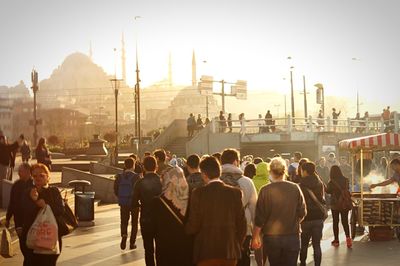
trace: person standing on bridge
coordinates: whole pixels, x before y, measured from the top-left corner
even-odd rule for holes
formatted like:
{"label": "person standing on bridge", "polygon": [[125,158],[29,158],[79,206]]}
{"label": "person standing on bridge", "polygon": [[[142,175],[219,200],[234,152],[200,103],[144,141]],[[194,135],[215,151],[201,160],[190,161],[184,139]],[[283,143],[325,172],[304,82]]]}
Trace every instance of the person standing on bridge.
{"label": "person standing on bridge", "polygon": [[336,132],[336,128],[338,124],[338,119],[341,113],[341,111],[338,112],[337,113],[335,108],[332,108],[332,114],[333,124],[334,132]]}

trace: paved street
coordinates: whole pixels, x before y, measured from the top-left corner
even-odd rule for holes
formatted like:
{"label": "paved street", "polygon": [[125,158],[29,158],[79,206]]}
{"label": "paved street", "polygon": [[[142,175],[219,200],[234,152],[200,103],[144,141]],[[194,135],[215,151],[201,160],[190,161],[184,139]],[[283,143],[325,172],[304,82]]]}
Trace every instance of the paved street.
{"label": "paved street", "polygon": [[[96,265],[126,265],[135,266],[144,265],[144,253],[142,241],[140,233],[137,242],[138,246],[137,250],[131,251],[121,251],[119,247],[119,208],[116,204],[99,206],[96,210],[96,226],[87,228],[79,228],[72,234],[64,238],[63,242],[64,244],[63,251],[57,264],[63,266],[83,265],[87,266]],[[323,253],[323,265],[399,265],[400,257],[400,243],[396,240],[388,242],[373,242],[367,241],[367,237],[360,237],[356,238],[353,249],[348,250],[343,241],[340,247],[336,249],[330,246],[330,242],[332,239],[332,227],[330,217],[325,224],[323,241],[322,245]],[[10,266],[18,266],[22,265],[22,256],[17,248],[18,254],[10,259],[0,259],[0,264]],[[312,249],[310,246],[308,260],[308,265],[313,265]],[[341,234],[341,241],[345,237]],[[252,261],[252,266],[257,265]]]}

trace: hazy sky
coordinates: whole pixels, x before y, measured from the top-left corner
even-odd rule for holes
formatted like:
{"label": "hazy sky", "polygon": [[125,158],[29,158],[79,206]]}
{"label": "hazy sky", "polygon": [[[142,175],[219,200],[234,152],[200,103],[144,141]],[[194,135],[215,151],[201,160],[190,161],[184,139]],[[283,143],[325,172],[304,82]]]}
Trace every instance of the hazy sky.
{"label": "hazy sky", "polygon": [[[191,63],[192,49],[196,51],[198,75],[208,74],[231,81],[239,79],[248,80],[249,90],[275,90],[285,92],[289,91],[289,81],[282,80],[289,77],[289,66],[294,65],[295,90],[302,90],[302,74],[306,75],[309,90],[313,90],[312,84],[319,82],[325,84],[326,94],[355,97],[357,87],[363,101],[376,103],[377,109],[382,110],[381,105],[389,104],[400,109],[398,78],[400,69],[399,37],[400,15],[400,1],[337,0],[333,1],[287,0],[272,1],[216,0],[189,1],[167,0],[126,1],[118,0],[73,0],[68,1],[46,0],[27,1],[13,0],[0,0],[0,85],[16,85],[21,79],[30,84],[30,71],[34,65],[38,71],[41,79],[49,77],[53,69],[60,65],[67,55],[77,51],[88,53],[90,40],[92,44],[94,61],[110,73],[114,72],[114,47],[120,48],[121,33],[125,33],[127,56],[128,84],[134,84],[135,38],[138,30],[141,77],[144,87],[168,76],[168,52],[172,53],[174,82],[181,84],[191,84]],[[141,16],[140,21],[134,22],[134,16]],[[287,56],[293,56],[292,63],[287,60]],[[352,57],[361,59],[353,62]]]}

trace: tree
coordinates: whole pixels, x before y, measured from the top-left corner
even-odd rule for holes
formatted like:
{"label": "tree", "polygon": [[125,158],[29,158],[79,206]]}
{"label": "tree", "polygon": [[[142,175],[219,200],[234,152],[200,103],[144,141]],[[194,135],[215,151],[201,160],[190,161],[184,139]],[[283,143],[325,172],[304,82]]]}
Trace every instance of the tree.
{"label": "tree", "polygon": [[105,133],[103,138],[105,138],[103,139],[110,143],[112,143],[116,141],[116,137],[115,132],[107,132],[108,133]]}
{"label": "tree", "polygon": [[56,145],[60,144],[60,142],[59,138],[55,135],[52,135],[47,138],[47,143],[52,146],[56,146]]}

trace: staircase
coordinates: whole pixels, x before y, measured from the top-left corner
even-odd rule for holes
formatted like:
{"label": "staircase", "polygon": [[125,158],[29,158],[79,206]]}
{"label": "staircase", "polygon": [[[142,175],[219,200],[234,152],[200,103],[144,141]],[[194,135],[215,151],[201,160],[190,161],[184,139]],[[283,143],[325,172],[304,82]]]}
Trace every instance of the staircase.
{"label": "staircase", "polygon": [[177,137],[168,144],[165,148],[166,151],[170,151],[172,153],[170,154],[174,154],[178,157],[182,157],[186,158],[186,144],[188,140],[188,138],[186,137]]}

